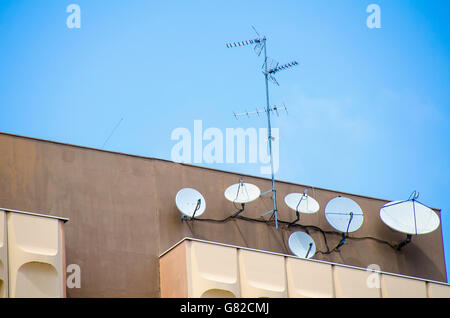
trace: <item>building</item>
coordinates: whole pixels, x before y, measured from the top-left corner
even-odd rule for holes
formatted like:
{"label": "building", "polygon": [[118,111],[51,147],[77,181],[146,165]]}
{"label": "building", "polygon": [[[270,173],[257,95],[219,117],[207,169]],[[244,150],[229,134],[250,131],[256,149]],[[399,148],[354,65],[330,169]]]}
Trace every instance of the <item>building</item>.
{"label": "building", "polygon": [[[242,218],[234,218],[225,222],[216,222],[236,213],[236,207],[222,195],[229,185],[237,183],[241,177],[262,189],[271,189],[271,180],[156,159],[0,133],[0,209],[26,211],[69,219],[64,225],[65,241],[65,261],[67,265],[76,264],[81,268],[81,288],[67,288],[67,297],[139,297],[184,296],[195,297],[215,295],[293,297],[302,295],[301,288],[293,287],[305,281],[292,273],[302,273],[302,268],[308,268],[312,272],[323,271],[331,276],[320,284],[321,288],[304,292],[302,296],[328,296],[357,295],[351,286],[342,282],[356,278],[360,283],[372,273],[365,270],[370,264],[377,264],[381,270],[381,289],[368,292],[374,297],[394,295],[399,291],[407,293],[405,286],[415,286],[411,295],[427,297],[450,295],[447,284],[441,227],[431,233],[416,237],[400,251],[390,246],[404,240],[404,235],[389,228],[380,220],[379,210],[388,200],[373,198],[286,182],[276,181],[279,200],[279,218],[282,222],[277,230],[272,224],[256,221],[262,212],[270,210],[272,202],[269,196],[263,197],[247,205]],[[303,193],[305,188],[322,206],[317,214],[303,215],[299,224],[310,225],[309,231],[320,251],[327,251],[324,238],[330,248],[336,246],[342,237],[326,222],[323,209],[329,200],[339,195],[349,197],[358,203],[364,212],[364,223],[358,231],[351,234],[347,244],[331,254],[317,253],[312,260],[303,260],[292,256],[287,244],[288,236],[294,231],[303,230],[300,226],[287,227],[287,223],[295,219],[295,213],[286,206],[282,199],[286,194],[294,192]],[[217,248],[226,251],[217,255],[232,255],[223,259],[224,264],[231,261],[236,284],[227,289],[214,287],[218,273],[214,273],[209,282],[200,274],[197,285],[191,283],[204,268],[212,266],[203,257],[205,249],[215,256]],[[175,204],[175,194],[184,187],[193,187],[200,191],[207,201],[207,211],[197,220],[182,220]],[[250,288],[246,281],[264,280],[264,276],[253,275],[252,263],[282,268],[279,272],[285,279],[285,284],[271,292]],[[179,291],[167,277],[179,275],[187,284],[178,284]],[[173,272],[178,263],[191,266],[185,274]],[[261,282],[267,286],[278,286],[281,281]],[[210,286],[201,292],[193,290],[199,286]],[[201,254],[186,254],[195,250]],[[441,210],[433,209],[439,216]]]}

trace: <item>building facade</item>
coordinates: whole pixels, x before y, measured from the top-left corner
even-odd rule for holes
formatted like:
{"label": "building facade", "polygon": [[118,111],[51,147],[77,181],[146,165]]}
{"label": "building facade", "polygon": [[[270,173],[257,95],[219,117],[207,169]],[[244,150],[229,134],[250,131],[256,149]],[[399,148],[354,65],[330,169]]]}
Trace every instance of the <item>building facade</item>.
{"label": "building facade", "polygon": [[[236,207],[223,196],[228,186],[239,182],[240,178],[263,189],[271,189],[271,180],[152,158],[143,157],[0,133],[0,207],[4,208],[58,216],[70,219],[65,225],[66,264],[77,264],[81,270],[81,287],[67,289],[67,297],[162,297],[160,256],[172,246],[187,237],[213,242],[285,255],[291,254],[287,241],[291,232],[306,229],[313,238],[319,252],[314,256],[314,260],[366,269],[370,264],[375,264],[384,272],[409,276],[436,282],[446,282],[446,275],[441,226],[434,232],[416,237],[399,252],[392,246],[405,239],[405,235],[392,230],[381,221],[378,210],[389,200],[373,198],[276,180],[279,205],[279,228],[262,221],[260,214],[271,209],[272,200],[266,196],[248,204],[240,217],[220,222],[236,212]],[[338,196],[345,196],[357,202],[364,212],[364,223],[358,231],[351,233],[347,243],[336,251],[326,253],[338,244],[342,237],[328,224],[323,213],[328,201]],[[208,209],[196,220],[183,220],[175,204],[175,195],[184,187],[193,187],[204,195]],[[284,196],[293,192],[303,193],[305,189],[321,204],[318,213],[303,216],[296,226],[287,225],[296,218],[295,213],[283,203]],[[439,216],[441,210],[433,209]]]}

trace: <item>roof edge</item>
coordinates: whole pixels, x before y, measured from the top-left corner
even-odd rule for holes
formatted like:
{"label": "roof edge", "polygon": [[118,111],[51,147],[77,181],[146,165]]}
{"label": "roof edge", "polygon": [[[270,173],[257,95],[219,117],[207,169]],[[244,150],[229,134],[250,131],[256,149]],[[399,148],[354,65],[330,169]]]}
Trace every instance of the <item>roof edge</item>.
{"label": "roof edge", "polygon": [[[165,159],[126,153],[109,150],[102,149],[79,145],[44,139],[20,135],[4,132],[0,131],[0,135],[3,135],[17,138],[21,138],[40,142],[44,142],[49,143],[88,150],[98,151],[113,154],[149,160],[154,160],[191,167],[203,169],[241,176],[255,178],[270,181],[271,179],[259,176],[224,170],[207,167],[186,163],[180,163]],[[321,187],[317,187],[309,185],[302,184],[289,181],[275,179],[276,182],[279,182],[292,185],[312,188],[320,190],[332,192],[337,193],[344,195],[349,195],[354,196],[381,201],[389,202],[394,200],[385,199],[364,195],[357,194],[335,190]],[[433,210],[438,211],[441,213],[441,209],[436,208],[432,208]]]}

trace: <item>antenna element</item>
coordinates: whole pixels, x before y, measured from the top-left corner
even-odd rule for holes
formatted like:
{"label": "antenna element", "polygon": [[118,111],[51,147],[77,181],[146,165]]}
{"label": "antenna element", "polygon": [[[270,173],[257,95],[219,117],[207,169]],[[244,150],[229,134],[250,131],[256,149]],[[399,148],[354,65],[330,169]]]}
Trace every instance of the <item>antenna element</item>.
{"label": "antenna element", "polygon": [[[271,169],[272,189],[264,193],[272,192],[273,209],[261,215],[262,216],[272,212],[270,219],[274,219],[276,228],[278,229],[278,219],[277,215],[278,211],[277,207],[276,192],[274,176],[272,144],[273,138],[271,128],[271,112],[275,111],[278,115],[278,110],[282,108],[276,106],[270,107],[269,96],[269,88],[268,83],[269,79],[278,86],[279,84],[273,75],[282,70],[283,70],[299,64],[295,61],[279,66],[277,63],[275,67],[268,69],[267,44],[267,40],[265,36],[261,37],[254,27],[252,27],[258,36],[256,39],[238,42],[229,43],[225,46],[229,48],[243,46],[254,45],[254,49],[258,56],[264,51],[264,55],[263,74],[265,79],[266,97],[266,106],[265,110],[257,110],[253,112],[247,112],[233,115],[237,118],[244,115],[248,116],[251,114],[258,114],[266,112],[267,116],[268,136],[268,143]],[[284,107],[285,110],[287,111],[286,107]]]}

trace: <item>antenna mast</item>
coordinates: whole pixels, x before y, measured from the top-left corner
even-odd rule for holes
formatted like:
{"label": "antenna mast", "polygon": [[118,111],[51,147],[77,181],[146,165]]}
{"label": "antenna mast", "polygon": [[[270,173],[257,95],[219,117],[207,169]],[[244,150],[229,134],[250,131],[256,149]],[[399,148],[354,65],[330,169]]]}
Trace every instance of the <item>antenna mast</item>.
{"label": "antenna mast", "polygon": [[[258,36],[257,39],[225,44],[229,48],[240,46],[254,45],[254,49],[258,56],[264,51],[264,57],[263,72],[265,80],[266,102],[265,110],[257,110],[254,112],[249,112],[234,114],[235,117],[253,114],[258,114],[264,112],[267,114],[268,138],[271,172],[272,189],[261,194],[261,196],[272,191],[273,209],[261,215],[272,214],[270,219],[274,219],[276,228],[278,229],[277,206],[273,163],[272,142],[273,138],[271,128],[271,112],[274,111],[278,114],[279,107],[276,106],[270,107],[269,94],[269,87],[268,83],[269,79],[277,85],[279,85],[274,76],[274,74],[280,71],[299,64],[295,61],[280,66],[278,63],[273,67],[269,66],[267,54],[267,40],[265,36],[261,37],[254,27],[252,27]],[[282,109],[287,110],[284,105]]]}

